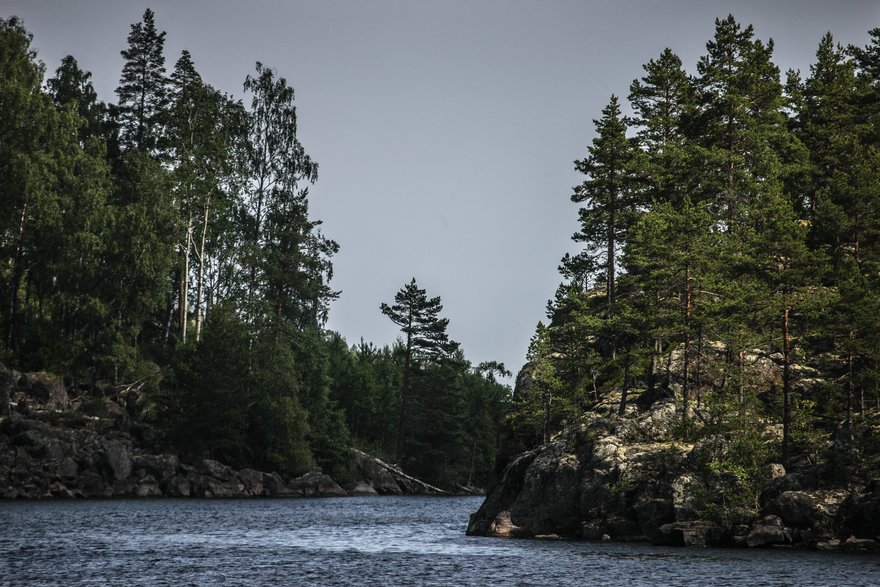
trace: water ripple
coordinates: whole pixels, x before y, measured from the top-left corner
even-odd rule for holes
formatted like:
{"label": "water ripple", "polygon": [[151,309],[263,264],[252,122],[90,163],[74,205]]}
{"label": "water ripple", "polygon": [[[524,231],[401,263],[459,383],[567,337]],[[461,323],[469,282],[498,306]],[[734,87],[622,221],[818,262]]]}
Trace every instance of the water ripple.
{"label": "water ripple", "polygon": [[464,536],[467,515],[479,506],[479,498],[388,497],[312,500],[172,500],[0,503],[0,585],[251,585],[474,585],[624,585],[628,587],[670,585],[763,586],[880,585],[880,559],[873,557],[790,551],[692,550],[653,547],[645,544],[603,544],[555,541],[499,540]]}

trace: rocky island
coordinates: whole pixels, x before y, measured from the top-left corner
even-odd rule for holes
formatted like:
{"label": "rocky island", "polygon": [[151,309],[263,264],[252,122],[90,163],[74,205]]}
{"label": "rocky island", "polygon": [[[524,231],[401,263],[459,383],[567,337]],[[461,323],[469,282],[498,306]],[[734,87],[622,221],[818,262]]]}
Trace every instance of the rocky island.
{"label": "rocky island", "polygon": [[[730,450],[735,440],[729,436],[708,437],[692,443],[673,439],[679,415],[676,402],[668,396],[644,393],[628,404],[623,415],[618,414],[620,395],[609,397],[584,415],[580,422],[559,433],[548,443],[514,457],[478,511],[471,515],[467,533],[474,536],[549,538],[628,541],[650,541],[659,546],[802,547],[828,550],[880,551],[880,479],[867,479],[847,485],[840,483],[841,467],[854,464],[860,457],[857,447],[876,431],[876,426],[864,426],[826,442],[825,459],[805,452],[790,459],[788,468],[776,462],[763,467],[753,485],[739,470],[705,466],[710,455]],[[778,426],[769,425],[762,431],[768,444],[779,438]],[[780,374],[771,360],[760,361],[766,377]],[[531,383],[527,368],[519,380],[518,393]]]}

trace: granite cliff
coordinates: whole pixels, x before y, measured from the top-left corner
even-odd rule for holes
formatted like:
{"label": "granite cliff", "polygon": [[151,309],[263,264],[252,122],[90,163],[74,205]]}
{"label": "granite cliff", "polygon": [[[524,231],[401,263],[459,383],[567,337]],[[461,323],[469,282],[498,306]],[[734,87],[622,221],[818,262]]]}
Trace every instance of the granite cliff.
{"label": "granite cliff", "polygon": [[[763,463],[751,477],[723,457],[741,442],[735,433],[704,437],[691,441],[676,440],[680,416],[676,400],[669,395],[644,393],[628,403],[623,415],[618,414],[620,394],[605,398],[545,444],[513,457],[477,512],[470,517],[468,535],[503,537],[545,537],[594,540],[649,541],[659,545],[751,547],[803,547],[807,548],[880,551],[880,480],[840,475],[841,468],[856,466],[862,457],[858,447],[873,443],[877,430],[868,424],[824,440],[822,453],[798,452],[787,464]],[[779,439],[779,425],[766,424],[755,442],[769,444]]]}

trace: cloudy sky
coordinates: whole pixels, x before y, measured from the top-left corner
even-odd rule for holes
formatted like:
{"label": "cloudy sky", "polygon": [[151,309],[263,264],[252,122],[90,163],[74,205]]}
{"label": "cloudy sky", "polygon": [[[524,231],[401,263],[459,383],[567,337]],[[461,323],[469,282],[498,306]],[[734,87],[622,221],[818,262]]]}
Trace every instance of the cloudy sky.
{"label": "cloudy sky", "polygon": [[523,362],[530,337],[558,283],[557,266],[576,228],[576,207],[568,201],[572,187],[581,181],[571,162],[582,157],[593,135],[593,122],[612,93],[626,97],[631,81],[642,74],[641,65],[670,46],[692,72],[714,30],[714,19],[732,13],[742,24],[753,24],[759,39],[774,38],[776,65],[808,72],[820,38],[828,30],[843,44],[866,44],[869,29],[880,26],[880,3],[875,0],[798,1],[778,0],[745,1],[453,0],[311,0],[152,0],[0,0],[0,17],[21,16],[50,75],[64,56],[71,53],[92,76],[101,100],[113,101],[130,27],[148,6],[155,11],[158,29],[167,31],[166,60],[170,70],[182,49],[188,49],[205,81],[239,97],[242,82],[258,60],[275,69],[295,87],[302,143],[320,166],[319,181],[310,191],[313,215],[323,220],[326,234],[340,243],[333,284],[343,295],[332,307],[329,325],[354,343],[360,338],[380,344],[392,343],[398,332],[378,310],[412,276],[432,295],[441,295],[452,334],[472,361],[501,360],[515,371]]}

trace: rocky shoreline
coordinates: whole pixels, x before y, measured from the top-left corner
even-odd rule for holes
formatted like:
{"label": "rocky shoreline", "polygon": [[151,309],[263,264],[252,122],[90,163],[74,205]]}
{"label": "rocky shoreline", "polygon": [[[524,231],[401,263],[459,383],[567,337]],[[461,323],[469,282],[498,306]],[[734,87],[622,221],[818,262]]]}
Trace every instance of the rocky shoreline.
{"label": "rocky shoreline", "polygon": [[276,473],[245,468],[237,470],[215,460],[205,459],[195,463],[183,463],[176,455],[157,450],[159,433],[152,427],[132,420],[120,403],[109,397],[71,399],[62,381],[46,373],[19,373],[0,366],[0,499],[109,498],[191,497],[202,498],[263,497],[326,497],[362,495],[446,494],[441,490],[405,474],[394,466],[359,451],[352,452],[352,477],[340,484],[319,469],[295,478],[286,478]]}
{"label": "rocky shoreline", "polygon": [[804,459],[794,461],[787,472],[779,463],[766,468],[766,484],[754,509],[726,507],[721,495],[738,490],[736,476],[725,474],[707,476],[699,474],[693,463],[703,446],[668,440],[677,412],[673,399],[663,399],[641,406],[634,402],[623,417],[617,417],[613,397],[607,409],[587,413],[582,424],[561,434],[547,444],[518,456],[507,466],[499,483],[490,491],[484,503],[470,518],[467,534],[477,536],[551,538],[628,541],[649,541],[656,545],[740,547],[800,547],[813,549],[880,552],[880,479],[861,487],[835,487],[827,465]]}

